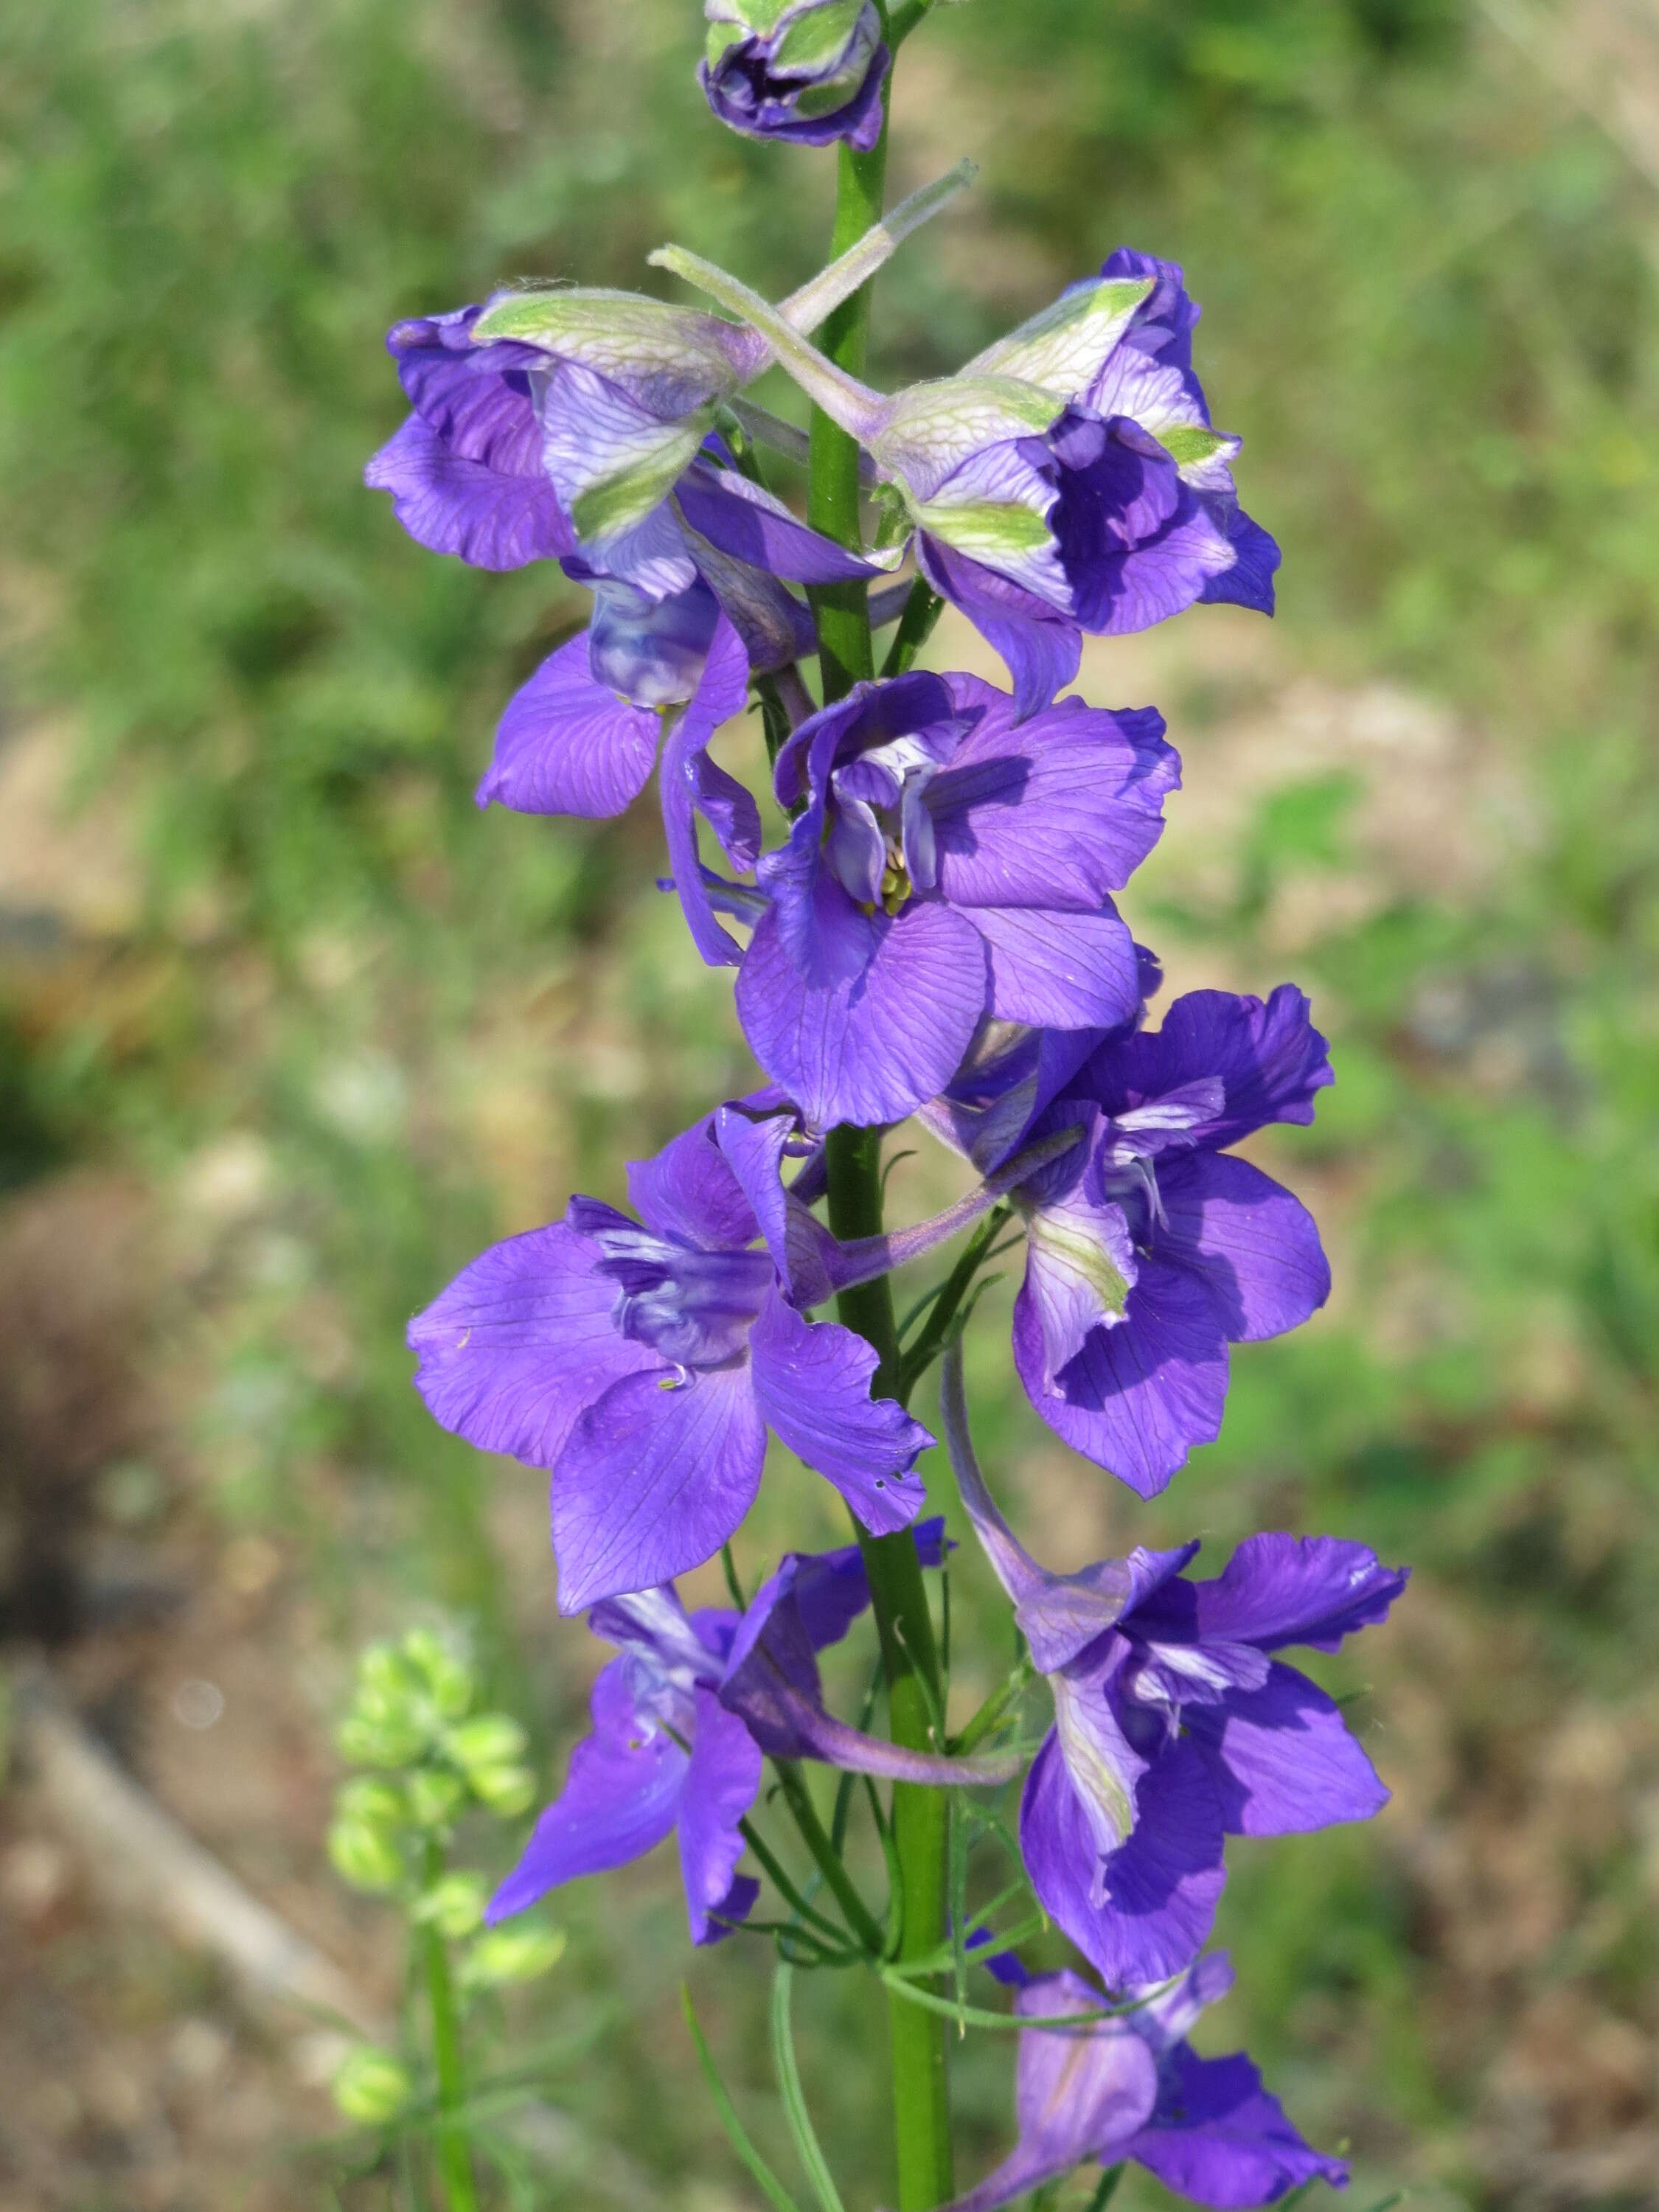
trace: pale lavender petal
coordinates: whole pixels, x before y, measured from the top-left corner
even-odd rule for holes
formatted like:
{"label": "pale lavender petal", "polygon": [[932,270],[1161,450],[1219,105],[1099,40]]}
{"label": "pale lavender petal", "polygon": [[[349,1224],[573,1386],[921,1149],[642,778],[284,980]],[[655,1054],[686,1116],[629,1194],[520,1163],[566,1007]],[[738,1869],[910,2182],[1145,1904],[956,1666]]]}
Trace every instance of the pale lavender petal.
{"label": "pale lavender petal", "polygon": [[934,1440],[893,1401],[870,1398],[870,1385],[878,1364],[877,1354],[863,1338],[836,1323],[809,1323],[774,1291],[763,1308],[750,1336],[754,1396],[765,1419],[788,1449],[836,1486],[866,1528],[880,1534],[909,1525],[926,1500],[922,1485],[913,1471],[917,1455]]}
{"label": "pale lavender petal", "polygon": [[950,762],[928,786],[926,802],[936,834],[940,895],[957,905],[1098,910],[1109,891],[1121,888],[1155,845],[1162,829],[1164,800],[1179,784],[1179,757],[1164,740],[1164,720],[1153,708],[1110,714],[1068,697],[1019,722],[1011,697],[974,677],[957,674],[947,678],[956,707],[978,717]]}
{"label": "pale lavender petal", "polygon": [[[665,1732],[643,1723],[639,1727],[599,1726],[574,1748],[564,1790],[539,1817],[520,1862],[493,1896],[487,1916],[493,1922],[525,1909],[552,1887],[580,1876],[613,1869],[641,1856],[666,1838],[675,1826],[689,1765],[686,1753]],[[593,1692],[596,1709],[623,1705],[629,1661],[617,1659],[605,1668]]]}
{"label": "pale lavender petal", "polygon": [[1076,677],[1080,659],[1081,632],[1077,623],[1018,585],[923,532],[916,539],[917,562],[934,589],[964,612],[1006,663],[1012,680],[1016,715],[1024,719],[1047,705]]}
{"label": "pale lavender petal", "polygon": [[712,1557],[737,1530],[758,1491],[765,1449],[765,1431],[744,1364],[694,1372],[685,1382],[657,1367],[614,1385],[578,1422],[553,1474],[550,1510],[562,1613],[571,1615],[605,1596],[660,1584]]}
{"label": "pale lavender petal", "polygon": [[1212,1441],[1219,1430],[1229,1370],[1225,1334],[1206,1287],[1194,1277],[1154,1257],[1141,1261],[1139,1279],[1119,1327],[1096,1329],[1051,1389],[1046,1382],[1043,1335],[1034,1303],[1023,1289],[1014,1309],[1014,1352],[1020,1378],[1041,1417],[1066,1442],[1146,1498],[1159,1492],[1194,1446]]}
{"label": "pale lavender petal", "polygon": [[763,1778],[763,1759],[760,1747],[741,1723],[726,1711],[713,1691],[699,1686],[696,1692],[696,1725],[690,1762],[684,1774],[678,1818],[679,1850],[693,1944],[716,1942],[731,1931],[724,1923],[744,1919],[758,1895],[758,1882],[735,1871],[745,1847],[738,1826],[754,1803]]}
{"label": "pale lavender petal", "polygon": [[714,593],[697,581],[688,589],[654,598],[629,583],[593,572],[587,562],[572,557],[562,564],[574,580],[590,583],[594,599],[587,635],[590,674],[596,684],[639,708],[655,709],[685,703],[696,692],[720,610]]}
{"label": "pale lavender petal", "polygon": [[541,474],[541,436],[531,392],[530,372],[545,364],[534,349],[513,342],[474,346],[469,334],[481,311],[471,306],[443,316],[410,319],[393,326],[386,341],[405,394],[415,410],[455,454],[501,473],[529,477]]}
{"label": "pale lavender petal", "polygon": [[498,726],[492,762],[476,794],[480,806],[495,802],[522,812],[603,817],[621,813],[647,783],[655,757],[659,717],[597,684],[591,674],[588,635],[580,632],[550,656],[511,700]]}
{"label": "pale lavender petal", "polygon": [[434,1419],[481,1449],[507,1453],[534,1466],[552,1467],[580,1413],[616,1381],[657,1361],[654,1354],[620,1336],[612,1322],[617,1285],[595,1272],[595,1249],[562,1223],[507,1239],[480,1254],[408,1328],[408,1342],[420,1358],[414,1381]]}
{"label": "pale lavender petal", "polygon": [[364,471],[365,484],[390,492],[396,517],[415,542],[435,552],[456,555],[472,566],[500,572],[572,551],[575,541],[552,485],[544,478],[503,474],[453,453],[418,415],[411,415],[393,437],[372,457]]}
{"label": "pale lavender petal", "polygon": [[1060,1030],[1111,1028],[1132,1018],[1139,1002],[1138,963],[1132,934],[1109,901],[1100,914],[1047,912],[1029,907],[972,907],[963,911],[984,942],[989,963],[988,1010],[995,1018]]}
{"label": "pale lavender petal", "polygon": [[707,787],[702,755],[720,726],[741,709],[746,696],[750,667],[741,641],[724,615],[716,628],[698,690],[674,726],[665,745],[659,781],[665,838],[678,895],[694,941],[708,965],[735,964],[742,957],[737,944],[716,920],[703,879],[697,849],[696,817]]}
{"label": "pale lavender petal", "polygon": [[797,1100],[811,1123],[823,1127],[844,1121],[863,1125],[901,1120],[949,1083],[986,1006],[986,953],[973,924],[940,904],[915,902],[896,922],[879,914],[866,921],[867,961],[857,974],[816,986],[804,978],[786,949],[772,914],[758,925],[738,979],[737,1007],[746,1036],[763,1067]]}
{"label": "pale lavender petal", "polygon": [[1182,1718],[1189,1739],[1206,1759],[1228,1832],[1256,1836],[1310,1832],[1334,1823],[1370,1819],[1381,1810],[1389,1795],[1332,1699],[1296,1669],[1275,1662],[1262,1688],[1233,1692],[1219,1704],[1183,1706]]}
{"label": "pale lavender petal", "polygon": [[1064,1196],[1050,1199],[1033,1211],[1027,1223],[1027,1257],[1023,1297],[1041,1324],[1046,1388],[1055,1389],[1059,1375],[1081,1352],[1094,1329],[1119,1323],[1139,1273],[1139,1263],[1123,1209],[1115,1202],[1093,1199],[1084,1183]]}
{"label": "pale lavender petal", "polygon": [[1314,2151],[1291,2124],[1279,2103],[1264,2087],[1257,2069],[1243,2053],[1206,2060],[1182,2044],[1167,2059],[1155,2113],[1125,2149],[1174,2192],[1225,2212],[1274,2203],[1289,2191],[1321,2179],[1334,2189],[1347,2185],[1347,2166]]}
{"label": "pale lavender petal", "polygon": [[706,1115],[648,1158],[627,1164],[629,1199],[643,1222],[659,1235],[712,1250],[744,1247],[758,1234],[754,1212],[726,1155],[714,1140],[714,1115]]}
{"label": "pale lavender petal", "polygon": [[1274,1336],[1300,1325],[1327,1300],[1331,1276],[1314,1218],[1294,1196],[1253,1165],[1233,1156],[1201,1153],[1174,1159],[1158,1169],[1158,1189],[1166,1219],[1158,1246],[1164,1255],[1203,1275],[1231,1341],[1253,1341]]}

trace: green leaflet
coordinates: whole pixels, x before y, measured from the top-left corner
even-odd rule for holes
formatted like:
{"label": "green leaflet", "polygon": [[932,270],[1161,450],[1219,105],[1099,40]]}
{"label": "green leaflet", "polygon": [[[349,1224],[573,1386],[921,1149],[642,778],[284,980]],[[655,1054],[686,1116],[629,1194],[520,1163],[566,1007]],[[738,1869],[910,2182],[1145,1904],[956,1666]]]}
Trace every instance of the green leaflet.
{"label": "green leaflet", "polygon": [[807,2108],[793,2045],[790,2014],[793,1969],[787,1962],[781,1962],[775,1976],[771,2003],[771,2026],[774,2060],[786,2115],[799,2155],[823,2212],[844,2212],[844,2208],[814,2130]]}
{"label": "green leaflet", "polygon": [[578,494],[570,503],[570,518],[579,540],[585,544],[604,544],[644,519],[669,493],[696,455],[705,431],[701,416],[673,427],[659,443],[611,475],[602,477]]}
{"label": "green leaflet", "polygon": [[1224,450],[1237,448],[1237,439],[1200,425],[1182,425],[1154,434],[1179,466],[1184,467],[1205,462]]}

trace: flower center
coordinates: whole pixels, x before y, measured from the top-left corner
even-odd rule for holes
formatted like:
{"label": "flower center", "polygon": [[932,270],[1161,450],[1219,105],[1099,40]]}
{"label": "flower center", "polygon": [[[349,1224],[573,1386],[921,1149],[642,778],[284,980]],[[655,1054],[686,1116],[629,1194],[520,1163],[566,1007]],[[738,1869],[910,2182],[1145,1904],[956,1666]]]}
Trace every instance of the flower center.
{"label": "flower center", "polygon": [[653,1348],[670,1364],[685,1370],[721,1366],[744,1354],[749,1334],[774,1279],[775,1270],[766,1252],[739,1249],[705,1250],[660,1237],[605,1208],[598,1208],[578,1225],[601,1247],[599,1270],[619,1285],[611,1320],[622,1336]]}

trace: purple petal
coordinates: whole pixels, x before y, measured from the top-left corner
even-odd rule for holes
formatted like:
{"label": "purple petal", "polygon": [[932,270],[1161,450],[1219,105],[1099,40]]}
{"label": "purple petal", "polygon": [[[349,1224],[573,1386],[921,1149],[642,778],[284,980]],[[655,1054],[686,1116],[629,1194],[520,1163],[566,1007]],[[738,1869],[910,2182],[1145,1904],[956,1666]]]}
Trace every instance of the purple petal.
{"label": "purple petal", "polygon": [[656,599],[629,583],[595,574],[586,562],[568,559],[562,565],[575,580],[590,583],[595,598],[587,636],[590,672],[597,685],[639,708],[654,709],[685,702],[695,694],[720,611],[714,594],[701,582]]}
{"label": "purple petal", "polygon": [[1014,1603],[1018,1624],[1029,1642],[1034,1663],[1044,1674],[1054,1674],[1078,1657],[1164,1581],[1183,1567],[1198,1547],[1158,1555],[1137,1548],[1128,1559],[1102,1561],[1070,1575],[1055,1574],[1038,1565],[1019,1542],[988,1490],[974,1450],[963,1389],[962,1360],[959,1346],[945,1355],[941,1390],[941,1411],[948,1452],[965,1510],[994,1571]]}
{"label": "purple petal", "polygon": [[1045,1388],[1054,1390],[1060,1373],[1079,1355],[1095,1328],[1119,1324],[1139,1268],[1123,1209],[1115,1202],[1092,1199],[1085,1184],[1036,1207],[1027,1224],[1027,1260],[1023,1295],[1041,1324]]}
{"label": "purple petal", "polygon": [[553,1474],[550,1512],[562,1612],[568,1616],[606,1596],[661,1584],[713,1556],[738,1528],[759,1489],[766,1436],[744,1364],[729,1367],[696,1371],[683,1384],[659,1367],[630,1376],[608,1390],[579,1420]]}
{"label": "purple petal", "polygon": [[1105,1860],[1100,1874],[1103,1894],[1083,1934],[1066,1929],[1113,1989],[1160,1981],[1187,1966],[1209,1936],[1224,1879],[1223,1813],[1202,1756],[1183,1738],[1163,1751],[1143,1777],[1137,1790],[1135,1826],[1125,1843]]}
{"label": "purple petal", "polygon": [[415,542],[435,552],[457,555],[471,565],[498,572],[521,567],[534,560],[555,558],[574,550],[574,535],[546,479],[501,473],[453,453],[418,415],[411,415],[392,438],[373,456],[364,470],[365,484],[390,492],[396,517]]}
{"label": "purple petal", "polygon": [[1185,292],[1182,265],[1121,246],[1113,251],[1102,265],[1101,274],[1107,278],[1152,278],[1154,289],[1140,305],[1121,343],[1183,369],[1191,367],[1191,334],[1201,312]]}
{"label": "purple petal", "polygon": [[933,588],[963,611],[1006,663],[1012,680],[1016,715],[1023,719],[1050,703],[1059,691],[1076,678],[1080,659],[1081,634],[1078,623],[1005,577],[923,532],[915,539],[918,564]]}
{"label": "purple petal", "polygon": [[[981,1025],[969,1052],[945,1093],[918,1110],[933,1133],[968,1157],[986,1175],[998,1169],[1011,1158],[1037,1116],[1066,1088],[1102,1040],[1097,1032],[1059,1032],[988,1020]],[[1078,1119],[1086,1124],[1090,1117],[1079,1101]]]}
{"label": "purple petal", "polygon": [[477,792],[480,806],[495,801],[520,812],[601,817],[620,814],[644,787],[655,757],[659,719],[655,714],[625,701],[595,682],[590,672],[588,637],[581,632],[550,656],[511,700],[498,726],[492,763]]}
{"label": "purple petal", "polygon": [[1139,1003],[1138,963],[1132,935],[1109,901],[1100,914],[1052,913],[1026,907],[974,906],[964,912],[983,940],[988,955],[990,1013],[999,1019],[1061,1030],[1112,1028],[1131,1018]]}
{"label": "purple petal", "polygon": [[789,1147],[796,1141],[799,1124],[793,1106],[769,1112],[753,1112],[739,1103],[721,1106],[714,1118],[720,1146],[752,1209],[767,1248],[793,1301],[802,1307],[820,1304],[830,1297],[833,1285],[828,1261],[836,1246],[829,1232],[781,1182],[781,1164]]}
{"label": "purple petal", "polygon": [[629,1198],[645,1224],[659,1235],[710,1250],[739,1248],[749,1244],[758,1232],[754,1211],[714,1134],[714,1115],[706,1115],[647,1159],[628,1163]]}
{"label": "purple petal", "polygon": [[1310,1024],[1308,998],[1292,985],[1280,985],[1267,1000],[1217,991],[1193,992],[1173,1002],[1157,1031],[1142,1031],[1103,1047],[1087,1070],[1087,1088],[1112,1113],[1158,1098],[1206,1077],[1221,1077],[1226,1101],[1222,1113],[1194,1128],[1194,1142],[1220,1150],[1270,1122],[1310,1123],[1316,1092],[1333,1081],[1325,1039]]}
{"label": "purple petal", "polygon": [[1314,2152],[1286,2118],[1279,2104],[1264,2087],[1255,2066],[1242,2053],[1216,2059],[1201,2058],[1183,2043],[1169,2056],[1152,2120],[1124,2148],[1171,2191],[1224,2212],[1273,2203],[1291,2190],[1321,2178],[1334,2189],[1346,2186],[1346,2165]]}
{"label": "purple petal", "polygon": [[1206,501],[1212,521],[1226,538],[1235,555],[1233,565],[1208,578],[1200,596],[1201,603],[1237,605],[1272,616],[1275,606],[1274,577],[1282,560],[1279,548],[1270,534],[1231,502],[1218,512],[1216,502]]}
{"label": "purple petal", "polygon": [[718,1942],[731,1930],[720,1923],[745,1919],[759,1893],[753,1877],[738,1876],[735,1870],[745,1847],[738,1826],[754,1802],[763,1778],[763,1759],[760,1747],[740,1722],[726,1711],[711,1689],[699,1686],[695,1693],[696,1718],[690,1759],[684,1774],[678,1820],[680,1856],[693,1944]]}
{"label": "purple petal", "polygon": [[1385,1568],[1368,1547],[1330,1537],[1299,1538],[1265,1532],[1243,1540],[1220,1577],[1190,1583],[1181,1616],[1165,1613],[1177,1594],[1166,1592],[1136,1632],[1194,1635],[1203,1639],[1255,1644],[1267,1650],[1298,1644],[1333,1652],[1348,1634],[1382,1621],[1407,1584],[1408,1570]]}
{"label": "purple petal", "polygon": [[1313,1218],[1296,1198],[1253,1165],[1232,1156],[1201,1153],[1174,1159],[1158,1169],[1158,1188],[1166,1218],[1158,1247],[1164,1255],[1201,1273],[1214,1299],[1230,1341],[1252,1341],[1269,1338],[1298,1326],[1326,1302],[1331,1276]]}
{"label": "purple petal", "polygon": [[892,1400],[872,1400],[868,1391],[878,1362],[874,1350],[855,1333],[833,1323],[809,1323],[775,1292],[767,1300],[750,1334],[754,1396],[766,1420],[788,1449],[836,1486],[866,1529],[883,1534],[909,1525],[926,1500],[921,1483],[912,1473],[917,1455],[934,1440]]}
{"label": "purple petal", "polygon": [[536,349],[510,341],[480,346],[472,344],[470,333],[482,310],[473,305],[444,315],[407,319],[393,326],[386,341],[410,406],[458,457],[483,464],[498,473],[532,477],[541,474],[541,437],[527,374],[545,365]]}
{"label": "purple petal", "polygon": [[612,1323],[617,1285],[596,1273],[594,1249],[562,1223],[507,1239],[480,1254],[409,1327],[407,1340],[420,1358],[414,1382],[435,1420],[481,1449],[507,1453],[533,1466],[552,1467],[580,1414],[616,1381],[657,1361],[648,1349],[623,1339]]}
{"label": "purple petal", "polygon": [[630,1662],[619,1658],[605,1668],[593,1691],[596,1729],[574,1748],[565,1787],[556,1800],[541,1814],[519,1863],[491,1899],[488,1917],[493,1922],[522,1910],[553,1887],[582,1875],[613,1869],[641,1856],[666,1838],[675,1825],[688,1772],[687,1755],[667,1733],[647,1723],[630,1727],[631,1708],[626,1688]]}
{"label": "purple petal", "polygon": [[1389,1793],[1332,1699],[1296,1669],[1275,1662],[1262,1688],[1233,1692],[1219,1704],[1182,1707],[1182,1720],[1189,1739],[1206,1759],[1228,1832],[1260,1836],[1310,1832],[1331,1824],[1372,1818],[1388,1801]]}
{"label": "purple petal", "polygon": [[866,1125],[902,1119],[947,1084],[973,1036],[986,1003],[986,955],[980,935],[965,918],[932,902],[915,902],[895,922],[884,915],[864,918],[846,902],[854,921],[863,922],[866,961],[858,974],[816,984],[803,976],[786,950],[772,914],[760,921],[736,986],[738,1013],[751,1048],[765,1070],[795,1098],[815,1127],[846,1121]]}
{"label": "purple petal", "polygon": [[781,503],[743,477],[698,462],[679,480],[675,495],[686,521],[720,550],[773,576],[808,583],[866,580],[880,571],[795,519]]}
{"label": "purple petal", "polygon": [[1014,1306],[1014,1353],[1020,1377],[1039,1414],[1066,1443],[1116,1475],[1144,1498],[1158,1494],[1194,1445],[1212,1441],[1218,1431],[1226,1394],[1228,1360],[1225,1335],[1207,1288],[1194,1276],[1155,1257],[1144,1260],[1121,1324],[1091,1332],[1082,1350],[1048,1387],[1041,1321],[1031,1297],[1024,1287]]}
{"label": "purple petal", "polygon": [[1111,714],[1069,697],[1019,722],[1011,697],[975,678],[953,674],[948,684],[957,709],[979,716],[950,762],[929,786],[926,800],[938,840],[939,892],[954,905],[1097,910],[1109,892],[1122,886],[1158,840],[1164,798],[1179,785],[1179,757],[1164,740],[1164,720],[1153,708]]}
{"label": "purple petal", "polygon": [[[665,831],[677,889],[693,939],[708,965],[735,964],[742,956],[735,941],[716,920],[703,879],[697,850],[696,813],[705,804],[710,784],[702,760],[704,750],[720,726],[742,708],[746,695],[750,668],[742,642],[723,614],[717,626],[697,691],[673,728],[664,748],[660,786]],[[758,816],[754,822],[755,843],[758,845]]]}

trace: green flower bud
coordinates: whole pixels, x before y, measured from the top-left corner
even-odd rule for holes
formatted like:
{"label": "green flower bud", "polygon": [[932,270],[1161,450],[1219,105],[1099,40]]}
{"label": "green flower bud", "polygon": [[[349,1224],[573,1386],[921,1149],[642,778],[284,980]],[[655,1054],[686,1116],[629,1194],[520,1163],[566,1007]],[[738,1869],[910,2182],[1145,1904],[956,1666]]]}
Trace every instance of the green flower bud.
{"label": "green flower bud", "polygon": [[327,1850],[337,1872],[352,1887],[381,1893],[396,1888],[404,1875],[404,1858],[394,1838],[380,1827],[360,1820],[342,1818],[335,1820],[328,1832]]}
{"label": "green flower bud", "polygon": [[472,1769],[501,1766],[520,1759],[528,1741],[526,1730],[514,1720],[504,1713],[486,1713],[446,1730],[442,1746],[450,1757],[470,1774]]}
{"label": "green flower bud", "polygon": [[430,1630],[416,1629],[404,1637],[403,1653],[419,1677],[440,1714],[447,1720],[459,1719],[470,1710],[475,1693],[474,1680],[465,1663]]}
{"label": "green flower bud", "polygon": [[334,2101],[344,2118],[366,2125],[385,2124],[396,2118],[413,2100],[414,2085],[407,2070],[392,2053],[366,2044],[353,2050],[341,2064],[331,2086]]}
{"label": "green flower bud", "polygon": [[463,1987],[477,1989],[532,1979],[550,1970],[563,1954],[567,1940],[564,1931],[547,1925],[522,1923],[489,1929],[477,1938],[461,1960],[459,1972]]}
{"label": "green flower bud", "polygon": [[335,1739],[341,1755],[352,1764],[386,1769],[406,1765],[420,1757],[427,1744],[427,1732],[409,1717],[372,1717],[356,1710],[341,1723]]}
{"label": "green flower bud", "polygon": [[428,1831],[447,1828],[458,1815],[467,1797],[466,1784],[460,1776],[444,1769],[421,1766],[410,1773],[405,1783],[410,1822],[418,1828]]}
{"label": "green flower bud", "polygon": [[511,1819],[526,1809],[534,1800],[537,1789],[536,1776],[529,1767],[516,1763],[473,1768],[466,1778],[474,1794],[491,1812],[504,1819]]}
{"label": "green flower bud", "polygon": [[371,1777],[357,1777],[343,1784],[337,1793],[335,1805],[336,1819],[395,1832],[408,1822],[410,1808],[404,1792],[393,1784]]}
{"label": "green flower bud", "polygon": [[456,1872],[443,1875],[422,1894],[412,1907],[412,1917],[421,1924],[433,1926],[442,1936],[454,1941],[472,1934],[482,1923],[489,1889],[483,1875],[469,1872]]}

